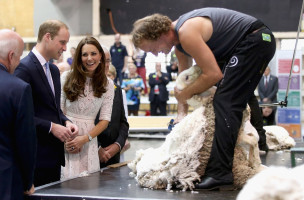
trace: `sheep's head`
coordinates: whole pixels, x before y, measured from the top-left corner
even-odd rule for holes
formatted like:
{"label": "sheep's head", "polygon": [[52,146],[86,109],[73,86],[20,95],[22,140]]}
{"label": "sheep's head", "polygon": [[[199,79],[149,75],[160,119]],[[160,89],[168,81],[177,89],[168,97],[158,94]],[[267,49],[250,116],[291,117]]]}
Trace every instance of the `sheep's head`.
{"label": "sheep's head", "polygon": [[[195,65],[189,68],[190,69],[185,70],[179,74],[176,81],[176,85],[177,89],[182,90],[192,83],[200,76],[202,72],[200,68],[197,66]],[[195,95],[191,98],[187,100],[187,103],[195,109],[201,106],[204,99],[214,95],[217,87],[213,86],[201,94]]]}
{"label": "sheep's head", "polygon": [[176,80],[176,85],[177,89],[182,90],[186,87],[192,83],[199,77],[201,73],[201,69],[197,66],[195,65],[189,68],[190,69],[185,70],[179,74]]}

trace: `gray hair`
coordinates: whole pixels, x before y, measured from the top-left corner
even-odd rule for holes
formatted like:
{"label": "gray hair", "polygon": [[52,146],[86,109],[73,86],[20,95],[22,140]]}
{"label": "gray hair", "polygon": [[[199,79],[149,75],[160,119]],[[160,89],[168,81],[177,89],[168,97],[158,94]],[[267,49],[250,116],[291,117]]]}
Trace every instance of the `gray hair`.
{"label": "gray hair", "polygon": [[111,60],[111,55],[109,50],[106,46],[101,44],[102,50],[103,48],[104,53],[109,53],[110,57]]}
{"label": "gray hair", "polygon": [[2,59],[6,59],[7,56],[10,51],[14,51],[18,50],[19,42],[16,38],[17,37],[12,37],[11,30],[7,29],[3,29],[1,30],[0,31],[0,58]]}

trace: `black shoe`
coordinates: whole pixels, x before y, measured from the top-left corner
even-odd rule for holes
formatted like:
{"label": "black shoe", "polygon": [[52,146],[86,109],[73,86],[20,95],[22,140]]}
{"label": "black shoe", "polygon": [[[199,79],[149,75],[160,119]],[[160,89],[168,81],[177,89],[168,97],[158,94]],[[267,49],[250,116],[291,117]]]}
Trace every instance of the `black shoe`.
{"label": "black shoe", "polygon": [[220,180],[210,177],[205,176],[201,178],[203,179],[199,183],[195,184],[195,189],[198,190],[234,190],[233,181]]}
{"label": "black shoe", "polygon": [[259,143],[259,148],[261,151],[265,151],[267,154],[269,150],[269,148],[267,144],[268,143],[265,143],[261,145]]}

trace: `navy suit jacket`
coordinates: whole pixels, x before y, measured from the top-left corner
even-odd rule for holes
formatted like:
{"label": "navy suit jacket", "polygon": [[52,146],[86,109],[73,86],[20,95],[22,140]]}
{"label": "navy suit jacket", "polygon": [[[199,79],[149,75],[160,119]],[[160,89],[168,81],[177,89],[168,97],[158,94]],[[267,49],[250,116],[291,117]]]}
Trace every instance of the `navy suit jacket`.
{"label": "navy suit jacket", "polygon": [[60,108],[61,87],[60,82],[60,73],[57,67],[53,64],[49,64],[54,86],[55,94],[55,98],[49,84],[42,66],[37,58],[34,53],[30,52],[26,57],[22,59],[19,65],[15,71],[15,75],[31,85],[32,89],[32,93],[34,106],[35,116],[35,122],[38,142],[37,157],[37,168],[49,168],[64,166],[65,159],[64,158],[64,143],[57,138],[50,132],[51,122],[63,125],[68,119],[62,112]]}
{"label": "navy suit jacket", "polygon": [[36,157],[36,135],[34,121],[34,113],[31,89],[29,84],[8,73],[3,66],[0,66],[0,98],[1,96],[0,105],[0,194],[1,200],[23,199],[23,191],[29,190],[33,183],[34,169]]}
{"label": "navy suit jacket", "polygon": [[162,71],[162,75],[157,81],[156,78],[156,73],[151,73],[149,76],[149,83],[150,87],[149,100],[151,103],[154,99],[154,94],[155,96],[154,89],[157,84],[159,88],[159,96],[160,100],[166,102],[169,98],[169,94],[167,89],[166,86],[169,82],[169,78],[167,73],[163,73]]}
{"label": "navy suit jacket", "polygon": [[265,98],[269,98],[271,101],[272,102],[277,102],[278,83],[278,78],[276,76],[270,75],[269,80],[269,82],[267,84],[267,89],[265,86],[264,75],[261,79],[258,86],[258,91],[261,101]]}

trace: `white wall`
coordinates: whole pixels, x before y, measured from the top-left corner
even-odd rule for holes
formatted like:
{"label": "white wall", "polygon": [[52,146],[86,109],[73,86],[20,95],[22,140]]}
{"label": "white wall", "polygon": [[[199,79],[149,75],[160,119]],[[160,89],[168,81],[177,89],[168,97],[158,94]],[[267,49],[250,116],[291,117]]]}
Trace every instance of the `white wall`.
{"label": "white wall", "polygon": [[37,37],[39,26],[45,21],[49,19],[56,19],[62,21],[67,24],[70,30],[71,36],[76,35],[81,35],[92,34],[92,0],[34,0],[34,32],[36,37]]}

